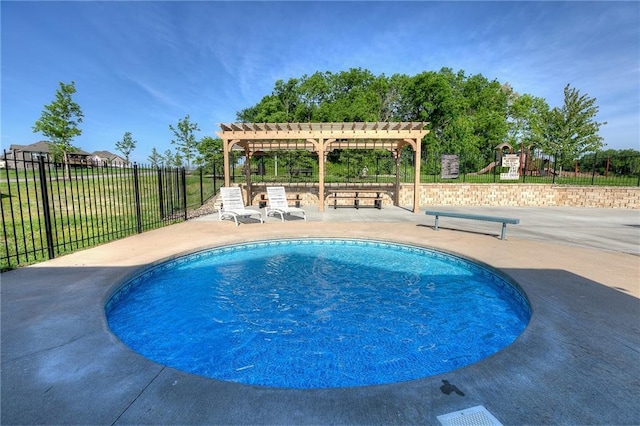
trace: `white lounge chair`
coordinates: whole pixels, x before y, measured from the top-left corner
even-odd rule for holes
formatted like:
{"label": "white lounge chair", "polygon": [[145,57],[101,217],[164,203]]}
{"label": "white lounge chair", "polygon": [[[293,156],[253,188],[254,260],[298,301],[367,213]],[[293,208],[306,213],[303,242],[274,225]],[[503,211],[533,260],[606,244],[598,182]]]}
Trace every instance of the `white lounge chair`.
{"label": "white lounge chair", "polygon": [[281,216],[281,220],[284,221],[284,214],[288,215],[293,213],[302,215],[302,217],[306,222],[306,213],[302,208],[296,207],[290,207],[288,204],[285,188],[281,186],[276,187],[267,187],[268,204],[265,208],[265,212],[268,217],[271,214],[278,214]]}
{"label": "white lounge chair", "polygon": [[264,223],[261,212],[256,210],[245,208],[242,193],[240,187],[220,187],[220,194],[222,198],[222,206],[219,211],[219,216],[220,220],[230,217],[234,218],[237,227],[239,225],[237,217],[247,217],[257,215],[261,223]]}

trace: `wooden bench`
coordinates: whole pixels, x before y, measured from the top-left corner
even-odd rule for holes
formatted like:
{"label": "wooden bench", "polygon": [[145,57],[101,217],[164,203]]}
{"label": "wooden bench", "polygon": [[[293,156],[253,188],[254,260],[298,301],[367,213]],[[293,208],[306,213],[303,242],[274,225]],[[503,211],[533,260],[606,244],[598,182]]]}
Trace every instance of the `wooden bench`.
{"label": "wooden bench", "polygon": [[434,230],[438,231],[439,219],[440,216],[447,217],[465,219],[484,221],[497,222],[502,223],[501,240],[504,240],[506,235],[506,224],[518,224],[520,219],[514,218],[500,217],[494,216],[490,216],[474,214],[470,214],[453,212],[433,211],[427,210],[425,213],[426,215],[435,216],[435,223]]}
{"label": "wooden bench", "polygon": [[[295,203],[295,207],[301,208],[301,199],[300,194],[295,194],[295,197],[288,197],[286,201]],[[259,206],[259,208],[263,208],[267,206],[268,202],[268,198],[267,198],[266,194],[260,194],[260,199],[258,200]]]}
{"label": "wooden bench", "polygon": [[[340,207],[354,207],[358,209],[362,206],[361,202],[373,201],[373,207],[380,209],[382,208],[382,201],[383,199],[381,195],[383,191],[377,190],[357,190],[338,189],[327,191],[328,196],[327,200],[333,201],[334,210]],[[348,200],[353,202],[353,205],[338,205],[338,200]]]}
{"label": "wooden bench", "polygon": [[291,177],[300,177],[301,175],[308,176],[312,176],[313,172],[313,168],[302,168],[298,169],[290,169],[289,172]]}

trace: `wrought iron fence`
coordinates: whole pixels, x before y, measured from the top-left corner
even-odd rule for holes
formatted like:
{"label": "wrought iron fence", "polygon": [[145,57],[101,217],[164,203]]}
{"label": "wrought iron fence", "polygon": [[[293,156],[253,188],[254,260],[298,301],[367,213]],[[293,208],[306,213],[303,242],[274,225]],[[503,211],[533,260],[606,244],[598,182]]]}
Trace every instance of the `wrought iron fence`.
{"label": "wrought iron fence", "polygon": [[[512,155],[516,160],[511,167],[505,166],[502,154],[497,151],[492,159],[487,162],[486,157],[434,152],[427,152],[422,160],[421,171],[421,182],[456,183],[531,183],[569,185],[628,186],[640,186],[640,155],[618,156],[613,159],[602,153],[595,153],[584,156],[579,161],[569,162],[563,161],[561,157],[542,154],[528,155],[517,153]],[[408,179],[412,179],[411,173],[403,175]],[[409,161],[404,161],[405,167],[410,167]]]}
{"label": "wrought iron fence", "polygon": [[[488,161],[486,155],[470,155],[466,153],[446,153],[427,151],[422,154],[420,179],[421,183],[526,183],[584,185],[640,186],[640,155],[609,158],[601,152],[584,156],[580,161],[568,164],[555,157],[538,153],[534,156],[516,154],[518,166],[509,173],[509,167],[503,166],[502,154],[497,150]],[[345,150],[339,157],[325,162],[325,183],[394,183],[396,178],[396,161],[390,152],[376,152],[372,155],[363,155]],[[294,161],[277,160],[274,155],[267,153],[251,161],[251,180],[255,183],[288,182],[302,186],[315,185],[318,181],[317,155],[298,155]],[[415,178],[414,156],[407,149],[399,159],[397,170],[400,183],[412,183]],[[231,167],[231,181],[235,183],[245,182],[246,169],[241,165]]]}
{"label": "wrought iron fence", "polygon": [[11,159],[0,172],[0,184],[2,223],[2,241],[0,249],[0,267],[2,271],[15,267],[50,259],[66,253],[181,221],[187,219],[187,209],[199,206],[214,194],[218,186],[215,177],[201,170],[193,174],[187,174],[184,168],[163,168],[134,165],[128,168],[118,167],[87,167],[86,165],[71,167],[67,176],[63,168],[43,157]]}
{"label": "wrought iron fence", "polygon": [[[188,173],[182,168],[169,168],[134,165],[128,168],[87,165],[71,167],[69,176],[65,176],[63,168],[44,157],[9,159],[0,173],[0,187],[2,222],[2,240],[0,248],[0,271],[44,260],[144,231],[186,220],[191,212],[212,198],[223,183],[223,164],[216,164]],[[582,185],[640,186],[640,155],[610,158],[601,153],[583,157],[580,162],[569,165],[551,156],[521,157],[516,171],[509,176],[508,168],[504,167],[498,152],[490,162],[483,157],[426,151],[421,160],[421,182],[456,183],[536,183]],[[414,158],[408,150],[397,162],[391,153],[381,152],[365,155],[347,151],[328,159],[325,165],[325,183],[356,183],[388,185],[397,181],[408,183],[414,180]],[[317,156],[304,153],[288,159],[269,154],[253,159],[250,170],[242,164],[231,164],[230,175],[232,184],[244,183],[249,172],[254,183],[291,183],[300,186],[316,186],[318,181]]]}

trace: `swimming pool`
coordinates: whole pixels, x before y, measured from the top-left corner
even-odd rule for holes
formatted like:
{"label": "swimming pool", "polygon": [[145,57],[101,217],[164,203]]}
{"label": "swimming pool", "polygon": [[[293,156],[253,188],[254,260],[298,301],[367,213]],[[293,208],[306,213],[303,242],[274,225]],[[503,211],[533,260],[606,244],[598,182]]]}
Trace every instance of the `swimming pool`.
{"label": "swimming pool", "polygon": [[211,378],[254,385],[291,388],[332,388],[400,382],[447,372],[473,363],[495,353],[513,342],[525,328],[531,315],[528,300],[518,286],[488,268],[449,254],[424,248],[369,240],[306,239],[269,241],[235,245],[198,252],[154,266],[121,286],[105,305],[110,328],[124,343],[143,356],[165,365]]}

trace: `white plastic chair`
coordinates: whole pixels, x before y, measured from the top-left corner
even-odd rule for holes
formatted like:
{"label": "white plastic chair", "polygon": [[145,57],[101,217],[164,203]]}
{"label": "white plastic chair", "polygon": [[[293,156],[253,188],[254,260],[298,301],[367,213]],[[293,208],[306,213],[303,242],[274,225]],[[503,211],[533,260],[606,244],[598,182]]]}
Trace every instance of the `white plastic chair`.
{"label": "white plastic chair", "polygon": [[303,219],[306,221],[306,213],[302,208],[289,206],[288,203],[285,188],[281,186],[276,187],[267,187],[268,204],[265,208],[265,212],[268,217],[271,214],[278,214],[281,216],[281,220],[284,221],[284,215],[296,214],[301,214]]}
{"label": "white plastic chair", "polygon": [[220,193],[222,200],[222,206],[219,211],[219,216],[220,220],[230,217],[234,218],[237,227],[239,224],[238,217],[249,217],[255,215],[257,215],[261,223],[264,223],[261,212],[256,210],[245,208],[242,193],[240,187],[220,187]]}

